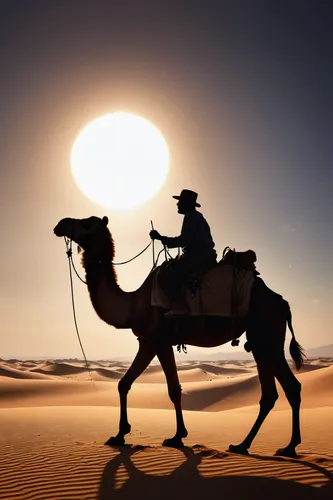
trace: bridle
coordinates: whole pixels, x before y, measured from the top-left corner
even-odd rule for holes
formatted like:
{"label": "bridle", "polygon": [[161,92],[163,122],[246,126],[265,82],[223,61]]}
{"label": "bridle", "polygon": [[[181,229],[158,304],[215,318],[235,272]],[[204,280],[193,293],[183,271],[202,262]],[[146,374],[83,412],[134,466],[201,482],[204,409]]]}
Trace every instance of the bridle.
{"label": "bridle", "polygon": [[[74,290],[73,281],[72,268],[79,279],[82,283],[87,284],[87,282],[81,278],[79,274],[76,269],[73,259],[73,250],[72,252],[73,241],[71,238],[64,236],[64,239],[66,247],[66,254],[68,258],[70,280],[71,296],[73,315],[75,327],[79,343],[85,362],[87,368],[90,376],[91,381],[93,381],[90,369],[82,343],[79,332],[77,320],[75,307]],[[128,263],[134,260],[144,253],[152,244],[153,254],[153,264],[152,271],[156,268],[160,255],[164,250],[166,261],[169,254],[169,258],[171,256],[167,251],[165,245],[159,252],[155,260],[154,240],[152,240],[146,247],[133,257],[125,261],[121,262],[112,262],[112,265],[123,265]],[[99,230],[102,224],[105,227],[102,220],[91,233],[92,234]],[[80,247],[78,244],[78,252]]]}

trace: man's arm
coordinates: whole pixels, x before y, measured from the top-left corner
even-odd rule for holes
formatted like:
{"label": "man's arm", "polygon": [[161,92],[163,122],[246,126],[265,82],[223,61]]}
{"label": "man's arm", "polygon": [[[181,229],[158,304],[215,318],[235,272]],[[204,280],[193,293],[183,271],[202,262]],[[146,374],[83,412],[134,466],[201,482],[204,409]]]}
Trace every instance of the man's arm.
{"label": "man's arm", "polygon": [[182,237],[181,235],[177,237],[169,237],[160,235],[160,233],[154,229],[155,230],[150,231],[150,237],[154,240],[159,240],[161,241],[163,245],[167,246],[170,248],[174,248],[178,247],[182,245],[181,240],[182,242]]}
{"label": "man's arm", "polygon": [[184,247],[182,235],[180,235],[176,237],[172,237],[162,236],[161,239],[162,244],[168,247],[169,248]]}
{"label": "man's arm", "polygon": [[170,237],[162,236],[161,239],[162,244],[167,246],[169,248],[184,247],[188,246],[191,242],[195,224],[195,219],[190,214],[186,214],[184,218],[181,234],[176,237]]}

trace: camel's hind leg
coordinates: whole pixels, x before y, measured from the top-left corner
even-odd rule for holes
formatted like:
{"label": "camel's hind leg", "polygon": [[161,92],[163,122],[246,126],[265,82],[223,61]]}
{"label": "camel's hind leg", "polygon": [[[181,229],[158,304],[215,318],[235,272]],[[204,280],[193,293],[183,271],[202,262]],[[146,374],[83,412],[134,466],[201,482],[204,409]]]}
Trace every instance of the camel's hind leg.
{"label": "camel's hind leg", "polygon": [[292,434],[290,442],[287,447],[279,449],[275,454],[278,455],[292,457],[297,457],[295,449],[297,445],[301,443],[300,424],[300,415],[301,393],[301,385],[300,383],[292,372],[284,356],[280,363],[277,364],[276,377],[281,385],[292,408]]}
{"label": "camel's hind leg", "polygon": [[131,428],[130,424],[128,423],[127,412],[127,396],[132,384],[142,373],[150,363],[156,354],[156,350],[146,341],[140,341],[139,350],[132,364],[120,381],[119,380],[118,388],[120,399],[120,414],[119,431],[117,435],[108,439],[105,443],[105,445],[123,445],[125,442],[124,436],[130,432]]}
{"label": "camel's hind leg", "polygon": [[235,453],[248,454],[248,450],[250,447],[262,424],[269,413],[274,406],[276,401],[278,398],[278,393],[276,387],[274,375],[274,361],[267,359],[259,361],[257,360],[258,373],[261,386],[262,395],[260,402],[260,408],[258,416],[251,430],[243,442],[238,445],[230,445],[229,450]]}
{"label": "camel's hind leg", "polygon": [[174,405],[176,413],[176,423],[177,427],[175,436],[173,438],[165,439],[162,445],[178,448],[184,447],[183,446],[182,438],[187,437],[187,431],[184,424],[181,403],[181,391],[173,349],[171,345],[162,344],[159,347],[157,354],[166,377],[169,396]]}

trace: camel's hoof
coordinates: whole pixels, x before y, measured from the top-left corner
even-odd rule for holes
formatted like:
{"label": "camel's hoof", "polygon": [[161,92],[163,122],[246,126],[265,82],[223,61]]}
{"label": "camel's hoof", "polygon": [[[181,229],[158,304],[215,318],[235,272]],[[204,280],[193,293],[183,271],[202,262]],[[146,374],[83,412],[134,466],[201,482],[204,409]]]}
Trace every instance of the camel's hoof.
{"label": "camel's hoof", "polygon": [[107,446],[121,446],[125,444],[125,440],[123,436],[113,436],[115,437],[110,437],[104,444]]}
{"label": "camel's hoof", "polygon": [[281,448],[276,451],[275,456],[283,456],[293,458],[297,458],[297,454],[296,453],[295,448],[291,447],[287,447],[285,448]]}
{"label": "camel's hoof", "polygon": [[229,451],[233,453],[245,455],[249,455],[248,450],[247,448],[241,445],[232,445],[232,443],[229,447]]}
{"label": "camel's hoof", "polygon": [[173,437],[174,438],[165,439],[163,443],[163,446],[175,448],[179,448],[178,449],[185,447],[181,438]]}

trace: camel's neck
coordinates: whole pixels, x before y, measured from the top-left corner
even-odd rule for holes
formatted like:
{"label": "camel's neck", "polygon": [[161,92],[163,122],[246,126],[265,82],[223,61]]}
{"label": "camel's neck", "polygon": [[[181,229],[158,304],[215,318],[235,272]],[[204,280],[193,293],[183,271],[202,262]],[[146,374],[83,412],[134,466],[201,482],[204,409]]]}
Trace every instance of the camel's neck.
{"label": "camel's neck", "polygon": [[83,265],[86,271],[86,280],[91,300],[94,308],[99,317],[107,323],[117,328],[128,328],[131,326],[130,315],[133,298],[133,293],[129,293],[122,291],[117,282],[116,274],[112,264],[110,254],[106,253],[101,253],[98,255],[90,255],[86,250],[83,257]]}

